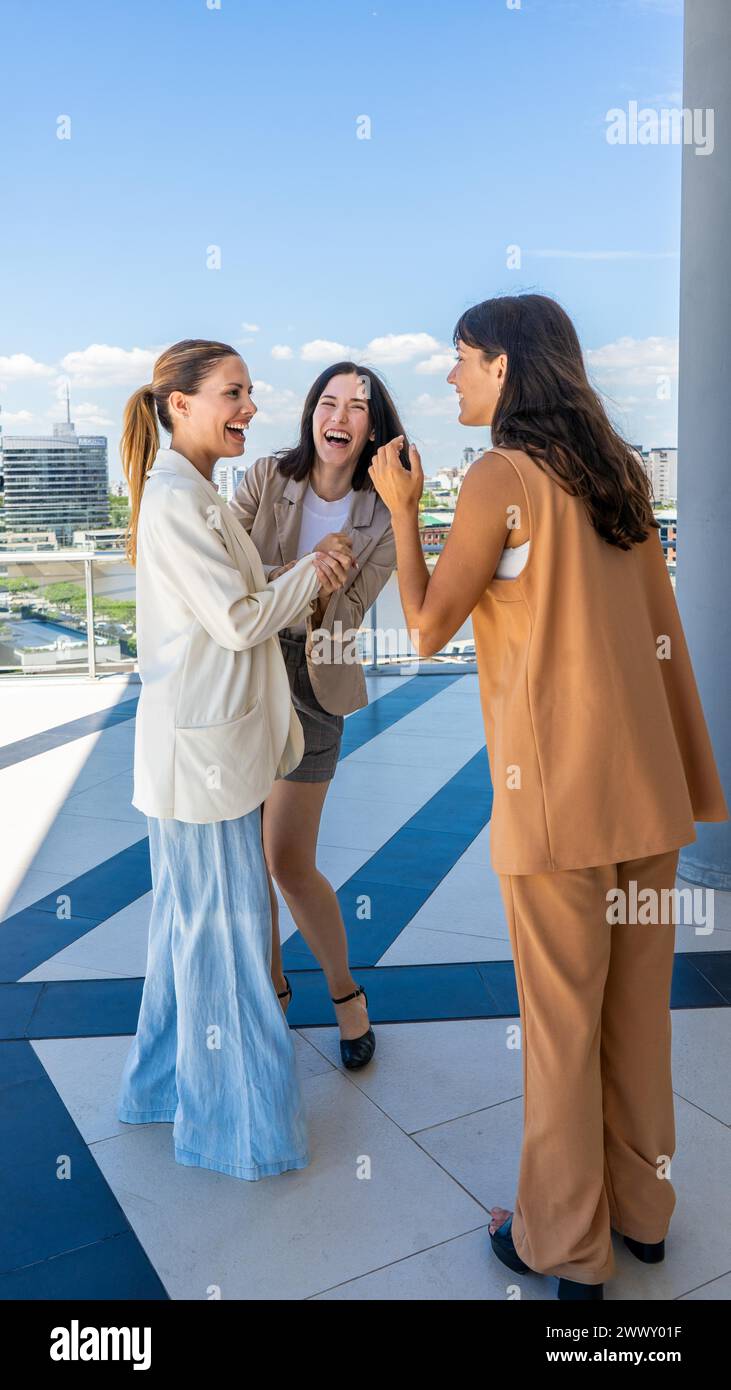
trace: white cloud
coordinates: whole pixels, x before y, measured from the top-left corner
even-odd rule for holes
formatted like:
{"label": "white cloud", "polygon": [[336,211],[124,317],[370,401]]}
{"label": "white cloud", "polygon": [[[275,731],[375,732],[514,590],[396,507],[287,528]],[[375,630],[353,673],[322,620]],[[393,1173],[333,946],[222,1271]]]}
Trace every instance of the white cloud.
{"label": "white cloud", "polygon": [[416,413],[426,417],[445,417],[450,418],[457,424],[458,406],[455,394],[436,397],[428,393],[423,393],[413,402],[413,409]]}
{"label": "white cloud", "polygon": [[634,442],[654,442],[659,432],[665,444],[676,435],[678,356],[677,339],[655,336],[639,340],[628,336],[586,351],[586,364],[596,388],[603,397],[608,414],[623,434]]}
{"label": "white cloud", "polygon": [[258,333],[261,327],[257,324],[246,322],[242,322],[241,328],[244,333]]}
{"label": "white cloud", "polygon": [[621,261],[679,259],[679,251],[611,250],[591,250],[543,249],[526,250],[525,254],[534,256],[538,258],[598,261]]}
{"label": "white cloud", "polygon": [[456,357],[454,351],[444,347],[423,361],[416,364],[415,369],[416,374],[447,374],[455,364]]}
{"label": "white cloud", "polygon": [[678,366],[678,340],[672,338],[653,336],[643,339],[637,339],[627,336],[586,352],[587,366],[604,381],[626,385],[627,392],[642,384],[656,384],[657,377],[661,375],[677,376]]}
{"label": "white cloud", "polygon": [[318,339],[307,342],[300,348],[300,358],[304,361],[326,364],[338,359],[344,359],[369,362],[376,366],[405,364],[426,353],[433,354],[445,352],[445,348],[430,334],[423,332],[396,334],[392,333],[373,338],[363,347],[355,347],[331,340]]}
{"label": "white cloud", "polygon": [[362,354],[377,364],[398,364],[407,362],[424,353],[433,353],[441,349],[438,341],[428,333],[419,333],[389,334],[371,340]]}
{"label": "white cloud", "polygon": [[254,429],[257,423],[265,425],[278,424],[288,424],[299,419],[302,406],[301,396],[288,389],[281,389],[261,380],[254,380],[253,385],[253,398],[257,406],[257,414],[254,420]]}
{"label": "white cloud", "polygon": [[18,353],[8,356],[0,356],[0,383],[41,378],[53,375],[53,368],[35,360],[25,353]]}
{"label": "white cloud", "polygon": [[106,414],[103,409],[92,403],[85,402],[77,404],[71,403],[71,418],[76,424],[93,425],[98,428],[112,428],[116,422]]}
{"label": "white cloud", "polygon": [[338,360],[357,358],[358,350],[331,340],[316,339],[305,343],[300,350],[300,358],[304,361],[326,364]]}
{"label": "white cloud", "polygon": [[293,350],[290,345],[282,344],[275,344],[271,350],[271,357],[277,360],[283,360],[290,359],[293,355]]}
{"label": "white cloud", "polygon": [[11,425],[26,424],[30,422],[34,419],[32,412],[24,410],[13,412],[4,411],[0,418],[4,426]]}
{"label": "white cloud", "polygon": [[85,349],[68,353],[62,360],[61,366],[75,386],[88,386],[141,385],[151,379],[154,363],[163,348],[136,348],[128,349],[102,344],[92,344]]}

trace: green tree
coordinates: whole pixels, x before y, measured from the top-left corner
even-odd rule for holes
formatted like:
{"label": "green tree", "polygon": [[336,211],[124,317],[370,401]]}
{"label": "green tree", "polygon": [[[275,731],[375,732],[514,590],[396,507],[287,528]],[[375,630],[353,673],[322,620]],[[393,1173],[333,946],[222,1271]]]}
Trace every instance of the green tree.
{"label": "green tree", "polygon": [[125,497],[120,497],[110,494],[109,499],[109,504],[110,526],[113,528],[126,528],[129,520],[129,500]]}
{"label": "green tree", "polygon": [[13,578],[11,579],[0,579],[0,586],[3,590],[12,593],[18,593],[30,591],[37,591],[40,586],[38,581],[28,578]]}

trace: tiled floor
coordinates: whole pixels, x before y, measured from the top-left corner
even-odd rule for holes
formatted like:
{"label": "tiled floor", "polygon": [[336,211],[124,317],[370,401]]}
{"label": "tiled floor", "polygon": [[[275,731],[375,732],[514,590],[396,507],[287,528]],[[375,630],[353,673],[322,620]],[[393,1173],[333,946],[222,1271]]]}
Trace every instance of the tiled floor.
{"label": "tiled floor", "polygon": [[[505,1046],[505,1027],[516,1011],[509,939],[496,879],[489,865],[490,792],[475,675],[369,678],[370,707],[348,718],[341,762],[325,806],[318,860],[344,902],[365,883],[379,905],[374,924],[354,930],[354,956],[369,992],[378,1031],[377,1057],[362,1073],[343,1072],[320,975],[300,974],[290,1014],[309,1118],[312,1160],[308,1169],[253,1183],[174,1164],[170,1124],[126,1127],[116,1119],[116,1096],[144,976],[150,895],[145,878],[145,819],[130,806],[134,727],[128,706],[139,688],[122,680],[12,683],[3,689],[5,758],[0,757],[0,950],[3,1039],[0,1043],[0,1152],[9,1216],[1,1241],[0,1298],[101,1297],[207,1299],[216,1288],[224,1298],[345,1299],[502,1299],[515,1279],[490,1255],[486,1229],[490,1204],[513,1205],[520,1153],[522,1094],[520,1053]],[[727,965],[731,942],[731,895],[716,893],[713,933],[677,928],[679,1001],[672,1014],[678,1143],[672,1173],[678,1200],[664,1265],[643,1267],[616,1242],[617,1274],[604,1293],[611,1299],[727,1299],[731,1293],[731,1228],[728,1209],[729,1131]],[[282,899],[279,920],[293,970],[312,965]],[[533,1275],[520,1281],[524,1299],[553,1299],[556,1282]],[[54,937],[56,896],[70,896],[72,917]]]}

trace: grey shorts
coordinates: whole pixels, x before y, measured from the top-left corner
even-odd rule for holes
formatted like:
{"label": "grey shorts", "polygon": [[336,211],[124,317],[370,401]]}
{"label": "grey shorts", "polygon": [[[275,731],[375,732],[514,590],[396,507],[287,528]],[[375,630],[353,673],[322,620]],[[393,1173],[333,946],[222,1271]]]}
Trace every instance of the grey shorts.
{"label": "grey shorts", "polygon": [[334,776],[341,746],[344,716],[333,714],[323,709],[316,698],[310,680],[305,651],[305,634],[292,634],[286,627],[278,634],[289,678],[292,700],[303,728],[305,751],[301,762],[284,780],[308,782],[330,781]]}

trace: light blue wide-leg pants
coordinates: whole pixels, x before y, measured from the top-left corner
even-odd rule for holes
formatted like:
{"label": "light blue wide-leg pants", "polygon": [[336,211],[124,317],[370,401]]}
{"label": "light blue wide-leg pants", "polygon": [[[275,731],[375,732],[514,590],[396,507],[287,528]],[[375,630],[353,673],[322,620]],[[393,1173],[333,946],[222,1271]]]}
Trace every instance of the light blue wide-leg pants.
{"label": "light blue wide-leg pants", "polygon": [[124,1123],[173,1122],[174,1155],[178,1163],[216,1170],[248,1181],[309,1165],[306,1119],[296,1070],[293,1040],[271,980],[271,908],[261,836],[260,807],[237,819],[201,824],[148,817],[153,890],[146,973],[137,1030],[123,1070],[117,1117]]}

